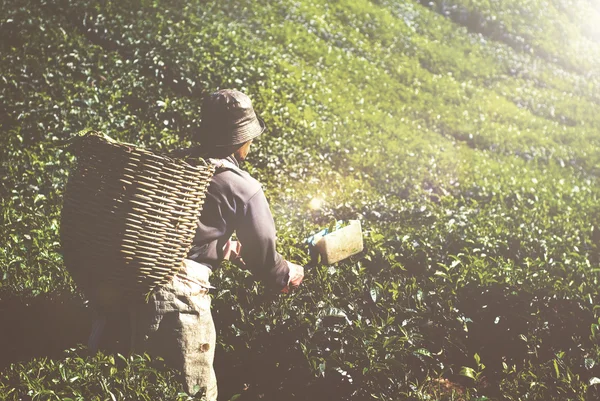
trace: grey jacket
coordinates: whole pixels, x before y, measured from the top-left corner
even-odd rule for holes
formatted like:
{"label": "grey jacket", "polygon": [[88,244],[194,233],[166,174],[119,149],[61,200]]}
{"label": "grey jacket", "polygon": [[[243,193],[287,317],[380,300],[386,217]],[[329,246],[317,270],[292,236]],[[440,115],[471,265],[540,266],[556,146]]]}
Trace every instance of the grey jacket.
{"label": "grey jacket", "polygon": [[265,195],[259,182],[239,168],[238,162],[232,156],[220,161],[214,161],[217,167],[208,189],[205,202],[192,247],[187,258],[208,265],[214,270],[223,258],[223,247],[234,231],[242,246],[241,256],[249,270],[269,287],[279,290],[288,284],[289,268],[286,262],[276,250],[276,233],[273,218]]}

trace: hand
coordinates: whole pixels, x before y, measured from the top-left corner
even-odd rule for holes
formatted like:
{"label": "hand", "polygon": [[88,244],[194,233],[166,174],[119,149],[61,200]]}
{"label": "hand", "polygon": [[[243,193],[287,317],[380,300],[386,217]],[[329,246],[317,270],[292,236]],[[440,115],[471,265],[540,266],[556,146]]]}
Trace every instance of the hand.
{"label": "hand", "polygon": [[239,241],[232,241],[230,238],[225,244],[223,248],[223,259],[228,260],[235,264],[237,266],[243,269],[246,269],[246,265],[244,261],[241,257],[241,252],[242,246]]}
{"label": "hand", "polygon": [[242,245],[239,241],[232,241],[230,238],[225,244],[223,247],[223,259],[226,260],[231,260],[231,261],[240,257]]}
{"label": "hand", "polygon": [[290,288],[294,288],[298,287],[301,283],[303,279],[304,275],[304,269],[302,266],[289,262],[287,262],[289,269],[289,277],[288,284],[280,291],[284,293],[289,293]]}

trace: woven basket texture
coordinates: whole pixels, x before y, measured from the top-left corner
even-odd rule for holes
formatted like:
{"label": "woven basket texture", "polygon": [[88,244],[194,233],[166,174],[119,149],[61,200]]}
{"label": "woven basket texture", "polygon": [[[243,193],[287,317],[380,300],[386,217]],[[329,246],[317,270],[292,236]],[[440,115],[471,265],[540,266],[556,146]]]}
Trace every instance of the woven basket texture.
{"label": "woven basket texture", "polygon": [[115,306],[128,301],[144,299],[155,289],[169,282],[178,271],[191,246],[214,167],[200,159],[194,164],[160,155],[134,146],[118,143],[95,131],[77,138],[70,148],[77,157],[77,165],[71,173],[66,189],[61,219],[61,244],[65,265],[92,306],[99,308]]}

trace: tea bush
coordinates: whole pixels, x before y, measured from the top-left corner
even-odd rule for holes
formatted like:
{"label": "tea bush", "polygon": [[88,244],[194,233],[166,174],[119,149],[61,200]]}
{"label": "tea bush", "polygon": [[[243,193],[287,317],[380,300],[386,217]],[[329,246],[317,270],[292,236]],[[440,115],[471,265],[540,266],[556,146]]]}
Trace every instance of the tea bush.
{"label": "tea bush", "polygon": [[[365,232],[365,252],[341,263],[310,269],[300,290],[288,295],[270,295],[246,273],[226,264],[215,272],[213,309],[218,336],[216,367],[223,399],[346,399],[583,400],[598,397],[599,370],[598,335],[600,210],[598,206],[600,47],[596,25],[600,10],[588,1],[346,1],[139,1],[7,0],[0,21],[0,142],[2,213],[0,259],[0,304],[29,303],[48,294],[79,294],[62,263],[58,233],[62,193],[74,158],[59,145],[84,127],[93,127],[116,138],[163,152],[187,145],[199,123],[201,98],[217,88],[232,87],[248,92],[269,130],[255,143],[246,168],[263,183],[278,226],[279,250],[294,262],[309,262],[303,239],[335,220],[361,219]],[[64,391],[57,396],[76,398],[78,393],[52,384],[61,363],[74,372],[95,372],[93,380],[120,389],[115,398],[134,398],[147,387],[163,398],[178,398],[176,382],[157,378],[157,388],[144,376],[146,359],[124,358],[141,373],[119,371],[113,382],[105,355],[84,359],[46,359],[14,364],[3,373],[2,390],[17,392]],[[54,373],[31,379],[30,373],[43,368]],[[314,197],[325,201],[318,211],[308,207]],[[136,384],[125,390],[123,375],[129,375]]]}
{"label": "tea bush", "polygon": [[99,353],[92,357],[85,355],[84,349],[69,349],[61,360],[34,359],[25,363],[15,364],[3,372],[0,378],[0,399],[5,400],[83,400],[125,399],[146,400],[166,399],[184,401],[202,398],[191,398],[181,391],[182,385],[175,378],[175,374],[164,368],[159,360],[153,360],[147,355],[134,355],[126,357],[120,354],[115,356]]}

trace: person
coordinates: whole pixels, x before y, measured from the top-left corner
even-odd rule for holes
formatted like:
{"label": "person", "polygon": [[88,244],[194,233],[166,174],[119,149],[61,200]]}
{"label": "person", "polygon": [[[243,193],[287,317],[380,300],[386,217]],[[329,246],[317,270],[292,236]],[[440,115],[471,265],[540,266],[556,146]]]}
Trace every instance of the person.
{"label": "person", "polygon": [[[246,158],[253,140],[265,131],[265,123],[256,115],[248,96],[236,90],[225,89],[213,93],[204,100],[202,107],[202,122],[196,138],[202,145],[175,153],[179,157],[199,152],[204,158],[215,165],[215,173],[210,183],[192,247],[180,271],[169,284],[151,294],[149,302],[133,305],[130,309],[132,351],[161,356],[167,365],[183,373],[185,390],[192,395],[203,390],[208,401],[217,400],[217,383],[213,366],[216,336],[210,308],[209,277],[222,260],[229,259],[239,266],[248,269],[270,289],[285,292],[301,284],[304,274],[303,267],[285,260],[276,250],[276,230],[268,203],[260,183],[239,167]],[[238,241],[232,241],[231,236],[235,231]]]}

